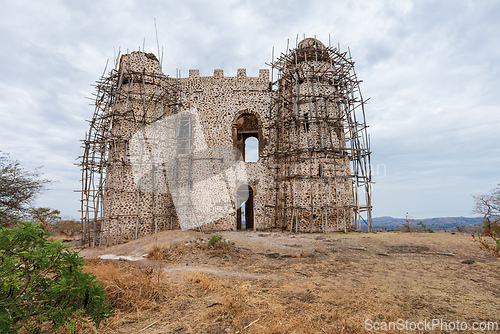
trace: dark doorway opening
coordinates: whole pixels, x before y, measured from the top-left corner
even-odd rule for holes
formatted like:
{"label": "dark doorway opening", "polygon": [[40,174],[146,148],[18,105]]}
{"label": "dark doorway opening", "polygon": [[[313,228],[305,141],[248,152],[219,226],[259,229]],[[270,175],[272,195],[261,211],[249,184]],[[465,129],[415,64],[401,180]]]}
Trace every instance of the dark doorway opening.
{"label": "dark doorway opening", "polygon": [[248,230],[254,230],[254,217],[253,194],[253,189],[247,185],[243,185],[238,188],[237,193],[237,230],[245,229]]}

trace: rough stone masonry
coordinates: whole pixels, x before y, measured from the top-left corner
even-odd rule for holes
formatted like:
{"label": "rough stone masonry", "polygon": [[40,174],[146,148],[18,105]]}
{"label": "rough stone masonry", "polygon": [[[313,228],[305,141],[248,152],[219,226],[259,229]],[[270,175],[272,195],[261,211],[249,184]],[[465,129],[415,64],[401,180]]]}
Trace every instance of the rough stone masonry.
{"label": "rough stone masonry", "polygon": [[[290,231],[325,232],[360,228],[362,222],[371,227],[370,168],[369,161],[370,151],[364,116],[364,103],[349,54],[324,45],[316,39],[306,38],[272,64],[278,74],[278,79],[271,83],[269,69],[260,69],[258,77],[248,77],[245,69],[238,69],[235,76],[226,76],[222,69],[215,69],[212,76],[199,76],[199,70],[190,70],[187,78],[171,78],[162,73],[160,63],[153,54],[134,52],[121,56],[116,68],[98,82],[95,113],[85,143],[85,153],[81,163],[83,175],[82,204],[82,220],[88,240],[111,243],[123,238],[134,238],[168,229],[197,228],[216,230],[255,230],[278,229]],[[258,140],[258,161],[246,162],[249,137]]]}

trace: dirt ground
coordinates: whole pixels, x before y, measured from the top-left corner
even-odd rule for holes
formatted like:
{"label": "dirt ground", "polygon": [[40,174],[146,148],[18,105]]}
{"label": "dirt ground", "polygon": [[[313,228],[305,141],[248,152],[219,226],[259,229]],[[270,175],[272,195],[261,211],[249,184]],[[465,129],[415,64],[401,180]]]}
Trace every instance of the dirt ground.
{"label": "dirt ground", "polygon": [[[166,287],[165,299],[153,307],[118,313],[98,333],[367,333],[367,324],[395,322],[401,319],[414,322],[438,319],[447,322],[500,322],[500,259],[481,251],[470,235],[457,233],[400,233],[396,232],[368,233],[295,234],[276,232],[225,231],[219,233],[233,245],[226,250],[209,251],[206,244],[211,234],[191,231],[167,231],[115,246],[81,250],[80,254],[93,263],[89,268],[101,279],[108,279],[107,286],[118,285],[118,278],[113,281],[110,274],[99,274],[99,266],[112,265],[118,268],[135,268],[143,272],[156,272],[158,283]],[[381,332],[407,333],[428,332],[405,330],[390,330]],[[111,254],[118,258],[113,260],[95,260]],[[438,327],[434,332],[451,333],[449,329]],[[87,328],[80,332],[93,332]]]}

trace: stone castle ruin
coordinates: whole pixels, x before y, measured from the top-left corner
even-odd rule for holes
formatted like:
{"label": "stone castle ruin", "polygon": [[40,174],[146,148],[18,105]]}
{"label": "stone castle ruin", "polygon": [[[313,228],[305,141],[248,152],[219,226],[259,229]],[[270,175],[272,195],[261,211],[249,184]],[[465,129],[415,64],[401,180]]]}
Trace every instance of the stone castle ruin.
{"label": "stone castle ruin", "polygon": [[[313,38],[306,38],[271,63],[272,77],[267,69],[260,69],[258,77],[247,77],[245,69],[238,69],[235,76],[225,76],[222,69],[216,69],[213,76],[200,76],[198,70],[189,70],[189,77],[169,77],[163,74],[160,63],[153,53],[135,52],[118,57],[115,68],[97,82],[94,114],[84,141],[84,153],[81,158],[82,182],[82,197],[81,202],[83,242],[91,245],[114,244],[123,239],[132,239],[170,229],[251,230],[267,230],[276,229],[294,232],[324,232],[360,229],[364,225],[372,230],[370,148],[363,101],[350,53],[326,45]],[[248,138],[255,138],[258,142],[258,161],[246,162]]]}

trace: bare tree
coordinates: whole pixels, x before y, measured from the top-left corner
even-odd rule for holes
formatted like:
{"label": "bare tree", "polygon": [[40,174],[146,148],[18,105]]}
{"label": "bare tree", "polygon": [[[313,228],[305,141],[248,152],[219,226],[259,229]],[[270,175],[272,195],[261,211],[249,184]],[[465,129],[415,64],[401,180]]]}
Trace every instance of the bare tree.
{"label": "bare tree", "polygon": [[494,231],[498,235],[500,231],[500,185],[492,190],[490,194],[486,194],[475,196],[473,196],[475,200],[475,205],[474,212],[483,215],[483,228],[486,233]]}
{"label": "bare tree", "polygon": [[483,215],[483,228],[482,235],[478,233],[477,237],[473,235],[474,240],[480,243],[480,248],[491,253],[496,256],[500,257],[500,184],[490,192],[492,193],[485,195],[473,196],[475,200],[475,207],[474,212],[479,213]]}
{"label": "bare tree", "polygon": [[23,168],[18,161],[12,161],[5,153],[0,156],[0,225],[6,227],[11,225],[17,220],[27,213],[33,201],[39,193],[43,191],[44,187],[49,181],[44,179],[39,179],[39,174],[38,170],[33,171],[29,171]]}

